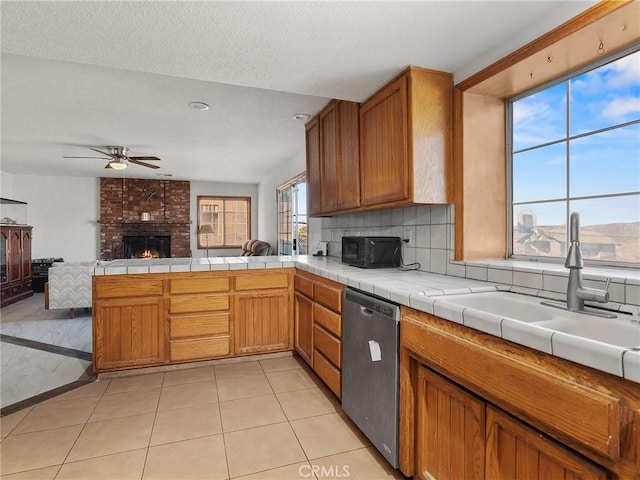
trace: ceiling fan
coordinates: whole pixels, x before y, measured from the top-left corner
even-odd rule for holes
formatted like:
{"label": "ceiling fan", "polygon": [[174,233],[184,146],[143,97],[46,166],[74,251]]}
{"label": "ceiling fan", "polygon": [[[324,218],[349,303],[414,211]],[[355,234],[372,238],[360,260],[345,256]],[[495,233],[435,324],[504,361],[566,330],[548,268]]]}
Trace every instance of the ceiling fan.
{"label": "ceiling fan", "polygon": [[89,157],[65,156],[62,158],[92,158],[110,160],[105,167],[117,170],[121,170],[126,168],[129,162],[135,164],[154,169],[160,168],[159,166],[152,164],[146,162],[149,161],[160,161],[160,158],[153,156],[128,156],[129,149],[127,147],[119,146],[106,146],[106,152],[98,149],[89,147],[90,150],[97,152],[105,156],[106,157]]}

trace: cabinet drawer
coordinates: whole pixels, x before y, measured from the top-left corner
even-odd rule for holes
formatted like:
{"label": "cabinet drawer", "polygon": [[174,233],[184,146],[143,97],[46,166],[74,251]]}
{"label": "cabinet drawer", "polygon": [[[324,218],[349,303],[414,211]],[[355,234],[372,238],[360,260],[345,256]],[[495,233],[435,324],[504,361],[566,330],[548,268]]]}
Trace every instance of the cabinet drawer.
{"label": "cabinet drawer", "polygon": [[314,303],[314,318],[315,322],[323,326],[327,330],[335,335],[339,338],[341,338],[341,317],[339,314],[332,311],[322,306],[317,303]]}
{"label": "cabinet drawer", "polygon": [[200,359],[215,357],[228,356],[230,352],[229,347],[229,336],[222,336],[209,338],[186,340],[176,340],[170,342],[170,360],[173,361]]}
{"label": "cabinet drawer", "polygon": [[314,300],[320,303],[326,307],[338,313],[342,313],[342,288],[334,286],[324,282],[320,282],[316,281],[314,287]]}
{"label": "cabinet drawer", "polygon": [[341,340],[332,335],[317,324],[314,327],[314,335],[313,340],[315,349],[322,353],[332,364],[338,368],[341,368]]}
{"label": "cabinet drawer", "polygon": [[314,353],[314,359],[313,363],[315,372],[340,399],[341,396],[341,372],[334,366],[320,353],[316,350]]}
{"label": "cabinet drawer", "polygon": [[295,290],[310,298],[313,298],[313,281],[306,277],[296,274],[294,280]]}
{"label": "cabinet drawer", "polygon": [[163,296],[163,281],[159,279],[150,280],[140,279],[140,275],[127,276],[123,275],[116,276],[93,276],[93,282],[94,284],[93,291],[96,298],[123,298],[132,297]]}
{"label": "cabinet drawer", "polygon": [[187,313],[211,311],[216,311],[229,310],[229,296],[225,294],[214,295],[180,296],[170,297],[170,313]]}
{"label": "cabinet drawer", "polygon": [[215,278],[202,278],[180,279],[172,279],[170,285],[170,290],[171,294],[201,293],[228,292],[230,288],[230,279],[227,277],[219,277]]}
{"label": "cabinet drawer", "polygon": [[235,290],[238,291],[283,288],[287,288],[289,284],[288,273],[282,272],[283,273],[260,274],[243,275],[236,277]]}
{"label": "cabinet drawer", "polygon": [[184,315],[177,317],[171,317],[170,322],[170,337],[172,338],[219,335],[229,333],[229,313],[220,313],[218,314]]}

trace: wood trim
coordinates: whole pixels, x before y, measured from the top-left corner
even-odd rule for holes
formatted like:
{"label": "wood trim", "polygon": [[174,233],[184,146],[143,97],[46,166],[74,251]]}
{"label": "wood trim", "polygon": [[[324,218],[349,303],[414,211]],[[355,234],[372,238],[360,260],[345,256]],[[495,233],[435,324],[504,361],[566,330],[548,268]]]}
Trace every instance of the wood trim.
{"label": "wood trim", "polygon": [[519,62],[562,40],[567,37],[635,0],[604,0],[595,5],[550,31],[487,67],[456,85],[462,91],[467,90],[515,65]]}

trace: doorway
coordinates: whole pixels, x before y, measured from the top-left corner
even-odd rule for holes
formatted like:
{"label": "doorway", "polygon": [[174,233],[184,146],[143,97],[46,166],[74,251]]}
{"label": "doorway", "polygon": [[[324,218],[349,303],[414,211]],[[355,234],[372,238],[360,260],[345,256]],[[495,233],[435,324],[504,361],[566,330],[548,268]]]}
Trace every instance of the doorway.
{"label": "doorway", "polygon": [[302,174],[277,187],[278,221],[278,254],[285,255],[307,254],[308,250],[307,198],[306,178],[306,174]]}

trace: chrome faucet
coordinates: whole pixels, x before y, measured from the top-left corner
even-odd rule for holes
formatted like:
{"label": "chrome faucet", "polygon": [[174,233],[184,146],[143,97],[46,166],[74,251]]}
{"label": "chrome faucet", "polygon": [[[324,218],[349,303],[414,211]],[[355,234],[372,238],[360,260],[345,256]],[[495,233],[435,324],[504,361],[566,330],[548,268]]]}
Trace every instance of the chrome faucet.
{"label": "chrome faucet", "polygon": [[566,297],[567,297],[566,305],[553,302],[542,302],[542,304],[559,308],[574,312],[590,314],[607,318],[616,318],[615,314],[606,313],[602,311],[585,307],[584,301],[592,301],[600,303],[607,303],[609,300],[609,294],[608,290],[611,279],[608,278],[604,290],[585,287],[582,284],[581,270],[584,268],[579,239],[579,213],[573,212],[570,217],[570,243],[566,259],[564,264],[565,268],[569,269],[569,277]]}

